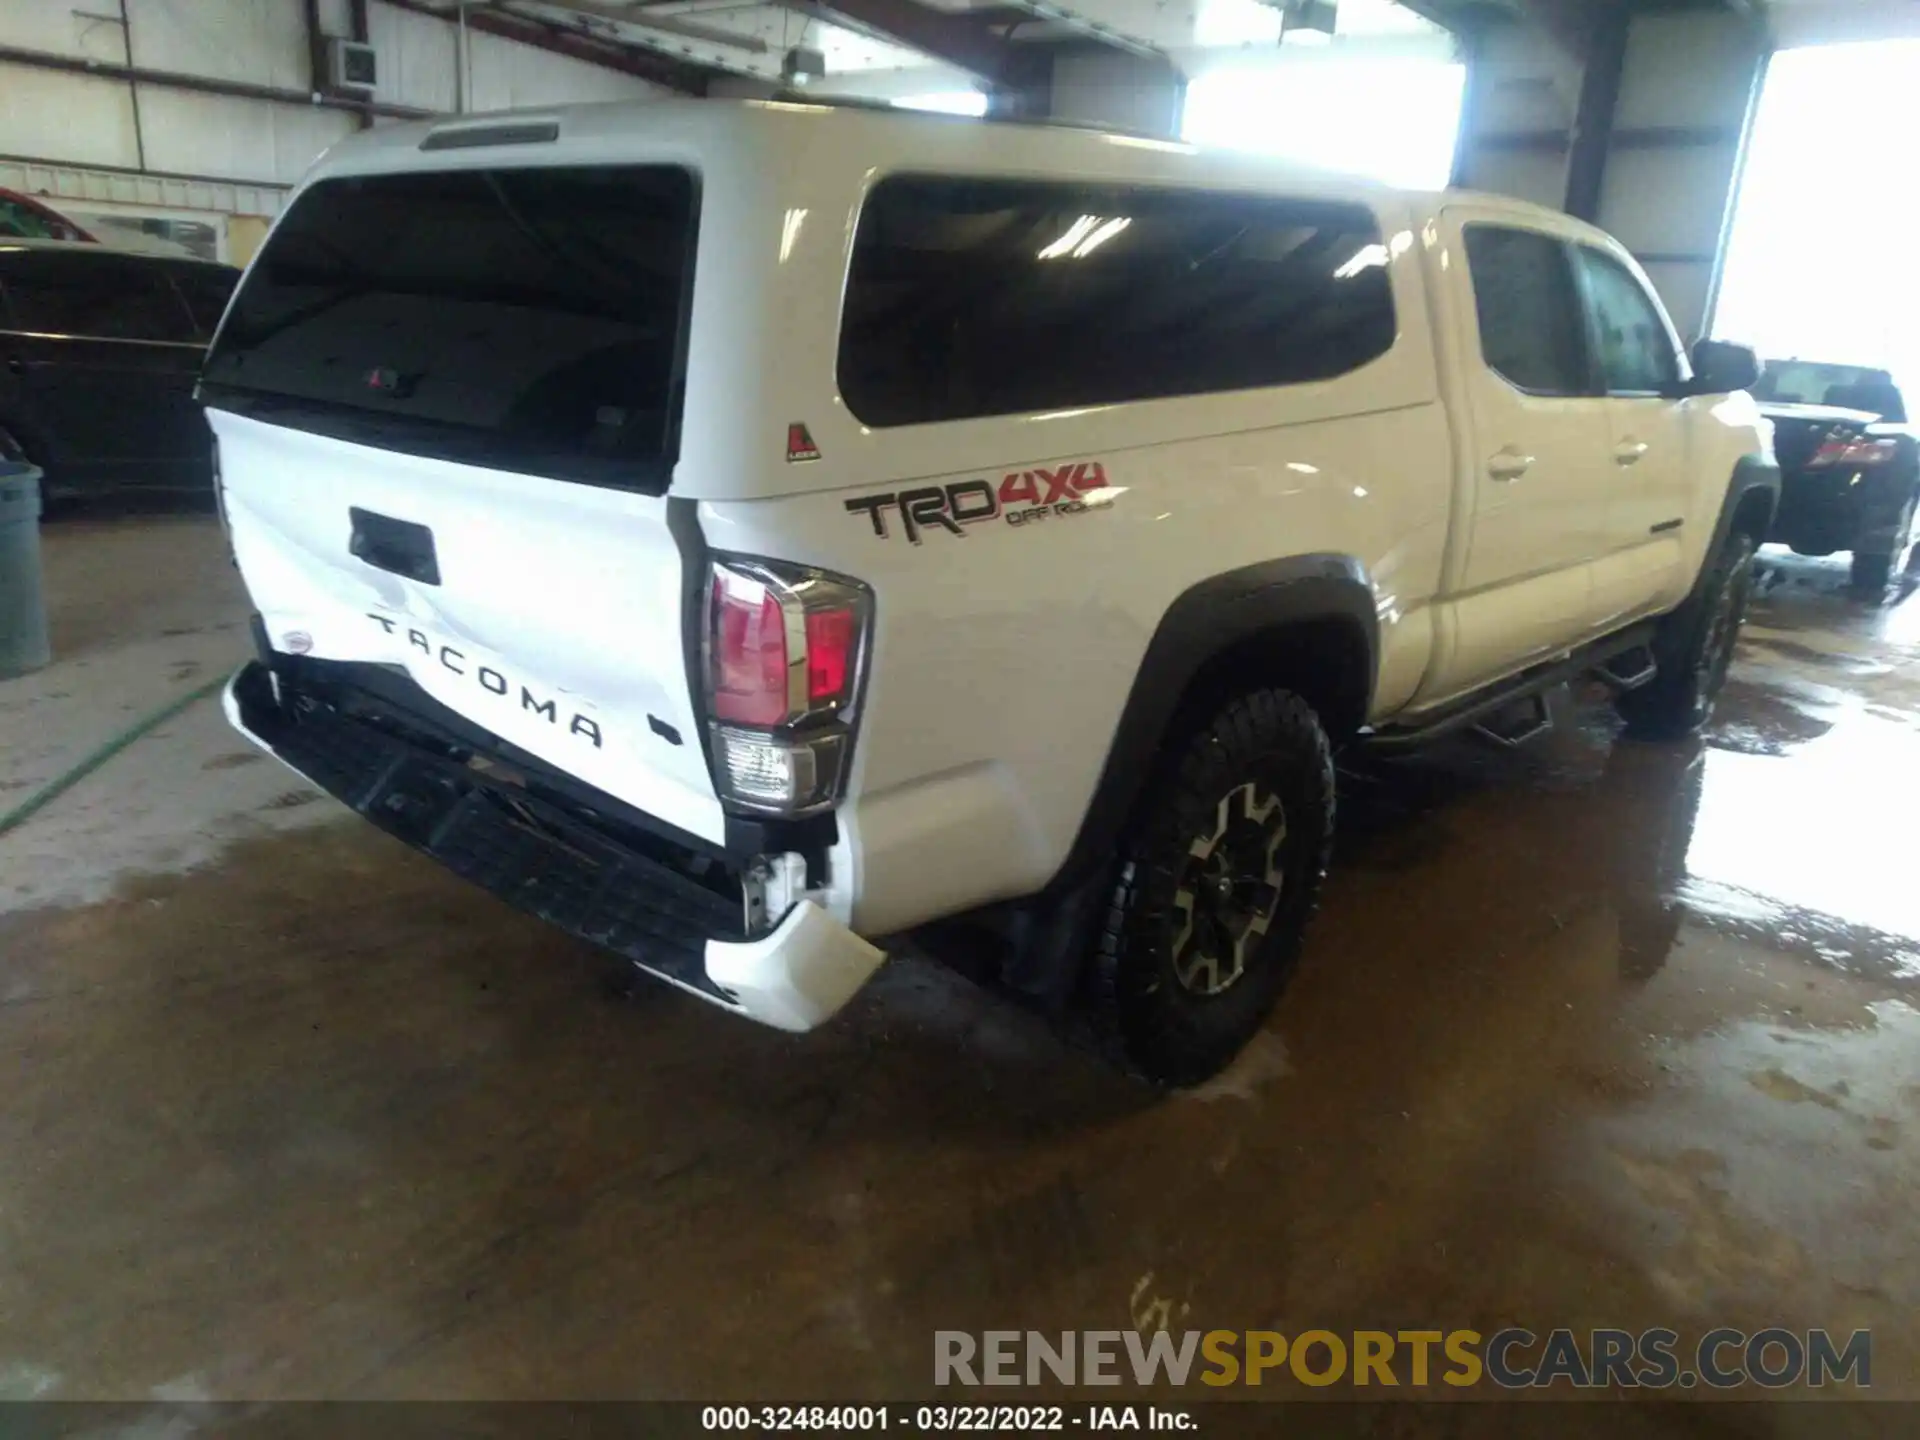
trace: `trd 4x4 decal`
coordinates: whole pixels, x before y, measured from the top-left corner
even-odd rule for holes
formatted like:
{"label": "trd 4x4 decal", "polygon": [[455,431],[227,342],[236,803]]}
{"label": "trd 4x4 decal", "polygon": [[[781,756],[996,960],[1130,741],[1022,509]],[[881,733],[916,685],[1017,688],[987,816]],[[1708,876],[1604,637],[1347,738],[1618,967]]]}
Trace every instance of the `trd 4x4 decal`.
{"label": "trd 4x4 decal", "polygon": [[850,499],[843,503],[850,513],[866,514],[877,537],[890,538],[889,511],[897,511],[906,539],[920,545],[923,531],[937,527],[964,539],[965,526],[998,519],[1017,527],[1054,515],[1071,515],[1111,506],[1114,497],[1102,493],[1108,486],[1102,461],[1071,463],[1052,470],[1042,468],[1006,474],[997,488],[984,478]]}

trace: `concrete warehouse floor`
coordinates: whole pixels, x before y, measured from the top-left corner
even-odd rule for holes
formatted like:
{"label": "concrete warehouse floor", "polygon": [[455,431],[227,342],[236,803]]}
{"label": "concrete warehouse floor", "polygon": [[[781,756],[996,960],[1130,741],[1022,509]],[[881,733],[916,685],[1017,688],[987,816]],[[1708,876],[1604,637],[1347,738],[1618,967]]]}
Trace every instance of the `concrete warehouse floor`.
{"label": "concrete warehouse floor", "polygon": [[[923,959],[902,959],[827,1030],[794,1038],[739,1021],[659,985],[613,1000],[593,952],[448,876],[253,754],[202,701],[0,841],[0,1396],[79,1398],[505,1397],[900,1398],[927,1393],[935,1328],[1348,1328],[1873,1327],[1875,1394],[1919,1397],[1920,899],[1909,842],[1920,793],[1920,600],[1877,613],[1843,597],[1843,564],[1775,560],[1706,750],[1619,744],[1604,706],[1567,707],[1558,731],[1514,754],[1473,742],[1346,777],[1339,861],[1303,967],[1270,1028],[1223,1081],[1156,1104],[1016,1011]],[[150,517],[60,524],[47,532],[58,665],[0,687],[0,811],[134,718],[240,658],[245,602],[211,520]],[[1812,1406],[1726,1412],[1662,1410],[1657,1433],[1822,1433]],[[1377,1433],[1507,1434],[1451,1408]],[[1853,1414],[1853,1434],[1906,1427],[1892,1408]]]}

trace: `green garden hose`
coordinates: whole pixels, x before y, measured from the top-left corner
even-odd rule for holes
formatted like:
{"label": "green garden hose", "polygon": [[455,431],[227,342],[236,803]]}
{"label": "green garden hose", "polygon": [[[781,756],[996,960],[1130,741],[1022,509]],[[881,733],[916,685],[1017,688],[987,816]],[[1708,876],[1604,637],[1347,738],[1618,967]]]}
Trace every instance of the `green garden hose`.
{"label": "green garden hose", "polygon": [[216,693],[226,685],[227,677],[221,676],[164,705],[101,746],[14,808],[0,815],[0,838],[22,824],[54,799],[91,774],[133,743],[203,699]]}

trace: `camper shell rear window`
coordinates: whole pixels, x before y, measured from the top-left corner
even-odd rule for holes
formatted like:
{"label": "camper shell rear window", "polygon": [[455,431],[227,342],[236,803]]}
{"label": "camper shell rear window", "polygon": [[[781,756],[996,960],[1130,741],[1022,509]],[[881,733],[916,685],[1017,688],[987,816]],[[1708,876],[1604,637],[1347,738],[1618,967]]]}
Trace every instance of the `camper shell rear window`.
{"label": "camper shell rear window", "polygon": [[657,492],[665,490],[677,449],[698,198],[695,175],[675,165],[452,170],[328,179],[302,192],[251,268],[223,324],[203,374],[202,398],[215,406],[380,447],[510,471]]}

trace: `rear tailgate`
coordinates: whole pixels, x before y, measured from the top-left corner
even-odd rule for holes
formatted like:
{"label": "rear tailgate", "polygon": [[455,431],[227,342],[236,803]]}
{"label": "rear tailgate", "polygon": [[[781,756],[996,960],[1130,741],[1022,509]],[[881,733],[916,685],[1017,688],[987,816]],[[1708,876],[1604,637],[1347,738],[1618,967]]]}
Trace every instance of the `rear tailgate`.
{"label": "rear tailgate", "polygon": [[[683,568],[662,498],[472,468],[355,445],[215,410],[210,415],[220,446],[227,511],[237,559],[274,647],[320,658],[398,664],[432,697],[509,742],[683,830],[719,842],[724,832],[693,710],[681,623]],[[439,582],[432,585],[382,567],[400,558],[377,548],[385,520],[424,529]],[[353,555],[355,530],[376,541],[368,559]]]}
{"label": "rear tailgate", "polygon": [[667,165],[405,173],[324,181],[303,192],[248,274],[209,359],[202,390],[219,444],[223,500],[241,570],[275,648],[325,659],[399,665],[435,699],[503,739],[678,828],[718,843],[725,830],[697,727],[684,622],[687,576],[664,494],[677,442],[680,371],[696,204],[691,176]]}

